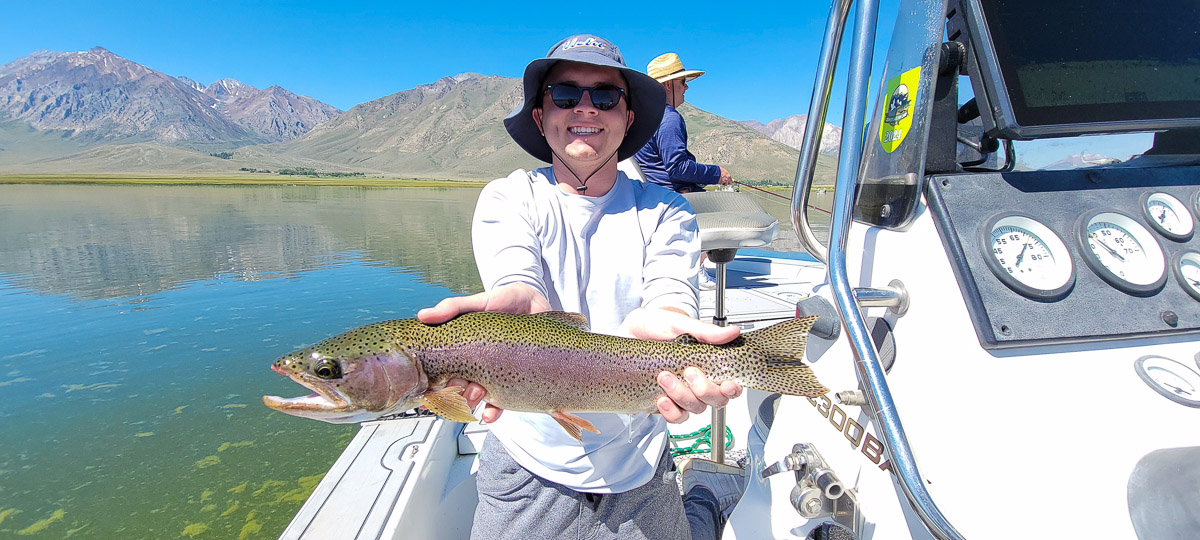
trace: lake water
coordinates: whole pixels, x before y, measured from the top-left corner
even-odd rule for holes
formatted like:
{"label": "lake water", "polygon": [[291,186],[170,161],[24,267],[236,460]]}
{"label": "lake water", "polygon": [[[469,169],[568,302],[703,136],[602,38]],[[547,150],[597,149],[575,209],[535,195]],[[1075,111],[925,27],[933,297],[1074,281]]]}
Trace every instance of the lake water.
{"label": "lake water", "polygon": [[[262,394],[296,396],[309,391],[268,370],[275,357],[353,327],[385,319],[409,317],[446,296],[476,292],[481,288],[470,252],[469,225],[478,189],[295,187],[0,185],[0,488],[0,537],[89,538],[276,538],[356,431],[358,426],[331,425],[272,412],[260,403]],[[786,203],[762,204],[786,224]]]}

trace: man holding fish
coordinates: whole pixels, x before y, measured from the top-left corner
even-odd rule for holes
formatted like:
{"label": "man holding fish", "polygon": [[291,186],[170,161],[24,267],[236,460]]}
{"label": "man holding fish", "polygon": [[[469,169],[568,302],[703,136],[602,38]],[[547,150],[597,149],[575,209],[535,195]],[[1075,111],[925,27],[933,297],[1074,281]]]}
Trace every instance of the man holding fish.
{"label": "man holding fish", "polygon": [[[616,45],[595,35],[571,36],[528,65],[524,74],[524,103],[504,120],[508,132],[524,150],[553,166],[532,171],[519,170],[488,185],[480,196],[473,224],[473,248],[486,293],[449,299],[418,313],[419,320],[433,325],[470,311],[533,313],[554,310],[586,314],[593,331],[651,340],[668,340],[685,333],[707,343],[725,343],[740,335],[737,327],[722,327],[698,321],[697,283],[700,244],[695,217],[682,197],[664,188],[629,180],[616,163],[634,155],[657,129],[665,107],[665,94],[659,82],[626,66]],[[487,408],[482,418],[492,426],[482,451],[479,475],[480,503],[475,516],[473,538],[558,538],[577,537],[648,538],[690,538],[667,447],[666,421],[679,422],[740,395],[742,388],[733,382],[714,383],[696,368],[687,368],[684,382],[666,370],[657,376],[664,395],[656,401],[659,414],[579,414],[599,430],[575,440],[548,415]],[[483,386],[468,384],[465,395],[472,406],[486,398]],[[710,532],[691,531],[716,537],[715,522]]]}
{"label": "man holding fish", "polygon": [[337,423],[361,422],[422,406],[452,421],[475,422],[472,411],[483,398],[489,402],[482,415],[492,425],[481,450],[477,482],[479,498],[472,529],[473,538],[713,538],[742,489],[735,477],[694,471],[684,473],[685,497],[681,500],[667,446],[666,422],[678,422],[739,395],[743,386],[792,395],[818,396],[827,392],[801,360],[813,317],[790,320],[742,335],[737,327],[720,327],[697,320],[698,233],[695,215],[681,195],[660,186],[630,180],[613,161],[631,157],[657,128],[664,108],[664,90],[655,80],[626,67],[618,48],[598,36],[580,35],[564,40],[524,70],[524,103],[506,118],[505,127],[520,147],[552,166],[531,171],[519,170],[483,188],[473,220],[473,250],[486,292],[444,300],[411,319],[379,322],[355,329],[279,358],[271,367],[315,392],[291,399],[264,395],[264,404],[283,413]]}

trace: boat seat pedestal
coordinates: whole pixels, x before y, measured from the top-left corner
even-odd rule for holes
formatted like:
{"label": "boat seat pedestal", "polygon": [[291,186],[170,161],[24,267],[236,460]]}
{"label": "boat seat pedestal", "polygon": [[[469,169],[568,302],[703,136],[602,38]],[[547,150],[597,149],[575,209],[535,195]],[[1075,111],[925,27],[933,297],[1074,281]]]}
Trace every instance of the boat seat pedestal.
{"label": "boat seat pedestal", "polygon": [[[733,261],[739,248],[763,247],[771,243],[778,236],[778,220],[763,210],[751,196],[740,192],[706,191],[684,194],[696,214],[701,242],[701,249],[716,266],[716,291],[714,323],[724,327],[728,321],[725,312],[726,265]],[[711,438],[711,457],[715,463],[724,463],[725,437],[725,412],[723,408],[714,408],[712,413]]]}

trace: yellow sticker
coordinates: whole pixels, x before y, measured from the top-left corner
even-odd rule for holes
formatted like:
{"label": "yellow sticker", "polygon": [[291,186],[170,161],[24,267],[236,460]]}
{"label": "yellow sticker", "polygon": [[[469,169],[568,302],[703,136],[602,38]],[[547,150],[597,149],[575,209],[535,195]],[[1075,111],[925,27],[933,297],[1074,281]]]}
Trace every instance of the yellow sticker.
{"label": "yellow sticker", "polygon": [[920,65],[889,80],[886,89],[885,95],[889,96],[887,105],[884,109],[880,132],[880,141],[885,151],[891,153],[902,143],[911,127],[913,111],[920,78]]}

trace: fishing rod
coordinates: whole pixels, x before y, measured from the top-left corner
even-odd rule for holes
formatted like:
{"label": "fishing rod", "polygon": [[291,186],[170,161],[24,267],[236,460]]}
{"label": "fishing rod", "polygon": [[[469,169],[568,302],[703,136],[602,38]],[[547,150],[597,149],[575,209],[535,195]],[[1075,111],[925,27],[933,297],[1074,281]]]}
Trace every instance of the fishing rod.
{"label": "fishing rod", "polygon": [[[789,198],[773,192],[754,186],[738,181],[734,180],[733,182],[741,186],[744,186],[779,198],[789,202],[790,205],[790,200]],[[831,212],[827,210],[818,207],[812,206],[813,209],[823,212],[827,214],[831,214]]]}

